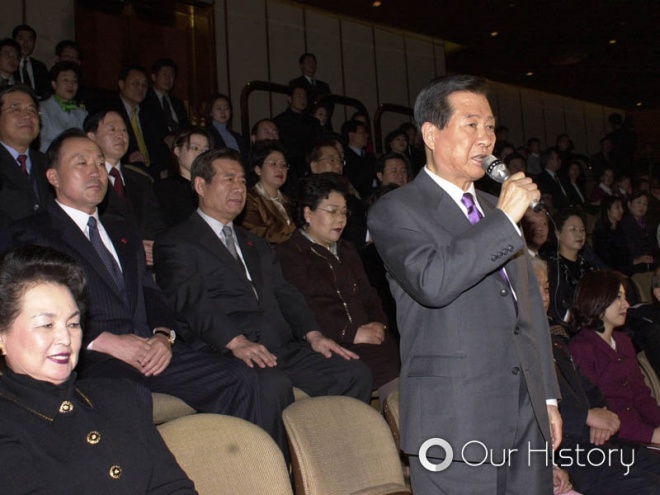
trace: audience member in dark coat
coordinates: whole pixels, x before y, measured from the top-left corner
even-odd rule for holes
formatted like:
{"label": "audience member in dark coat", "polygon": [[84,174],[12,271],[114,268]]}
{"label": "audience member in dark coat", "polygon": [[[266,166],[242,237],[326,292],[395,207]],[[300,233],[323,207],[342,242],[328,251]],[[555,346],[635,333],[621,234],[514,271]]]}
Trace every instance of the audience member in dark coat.
{"label": "audience member in dark coat", "polygon": [[180,133],[175,139],[173,147],[173,152],[176,157],[176,161],[170,168],[168,177],[154,183],[154,190],[159,203],[163,219],[169,228],[184,221],[197,209],[198,203],[197,195],[193,189],[190,180],[190,172],[192,163],[197,156],[210,149],[210,138],[208,132],[200,127],[193,127]]}
{"label": "audience member in dark coat", "polygon": [[374,188],[376,179],[375,162],[373,155],[367,153],[365,149],[368,143],[369,134],[366,125],[360,121],[354,120],[345,122],[342,126],[342,137],[346,145],[345,150],[345,162],[343,173],[357,190],[361,198],[366,200],[371,194]]}
{"label": "audience member in dark coat", "polygon": [[534,178],[542,194],[542,198],[545,204],[555,210],[563,208],[569,205],[570,201],[565,190],[562,185],[558,173],[562,165],[559,153],[554,149],[550,149],[541,154],[540,161],[543,171]]}
{"label": "audience member in dark coat", "polygon": [[15,81],[30,87],[35,93],[40,100],[45,100],[51,95],[51,87],[49,74],[47,66],[43,62],[31,57],[36,45],[37,33],[31,26],[23,24],[15,27],[12,31],[12,38],[19,44],[21,51],[21,57],[18,69],[14,75]]}
{"label": "audience member in dark coat", "polygon": [[227,148],[237,150],[245,160],[247,152],[243,137],[238,133],[231,129],[231,121],[233,114],[231,102],[227,96],[219,93],[215,93],[209,97],[205,104],[204,111],[206,122],[206,129],[210,136],[213,149]]}
{"label": "audience member in dark coat", "polygon": [[[306,110],[309,114],[314,106],[315,99],[322,95],[331,93],[329,85],[325,82],[314,78],[317,68],[317,60],[314,54],[310,53],[305,53],[299,57],[299,64],[301,72],[301,76],[289,81],[289,86],[296,86],[305,88],[308,96],[308,101]],[[328,112],[328,121],[331,121],[333,110],[333,104],[327,104],[326,108]]]}
{"label": "audience member in dark coat", "polygon": [[645,255],[651,255],[657,262],[659,249],[656,237],[655,226],[649,225],[647,220],[648,202],[649,202],[648,193],[641,191],[637,191],[632,194],[631,199],[628,203],[628,211],[624,216],[622,220],[621,225],[630,253],[635,258]]}
{"label": "audience member in dark coat", "polygon": [[[0,120],[0,226],[7,227],[14,221],[42,211],[46,202],[51,196],[45,173],[45,157],[41,152],[29,148],[40,132],[38,102],[32,90],[21,84],[0,90],[0,105],[3,109]],[[20,160],[25,160],[25,171],[23,171]]]}
{"label": "audience member in dark coat", "polygon": [[152,67],[151,74],[152,87],[148,91],[145,100],[145,105],[149,106],[154,110],[154,115],[160,115],[166,124],[170,135],[175,135],[190,126],[190,122],[186,108],[183,101],[171,94],[173,88],[177,77],[177,65],[173,60],[164,58],[156,61]]}

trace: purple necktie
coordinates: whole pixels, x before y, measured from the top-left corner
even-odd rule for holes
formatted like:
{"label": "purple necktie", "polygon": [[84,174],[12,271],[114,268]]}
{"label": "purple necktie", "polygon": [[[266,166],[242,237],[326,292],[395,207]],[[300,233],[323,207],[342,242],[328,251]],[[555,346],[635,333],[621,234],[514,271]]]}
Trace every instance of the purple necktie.
{"label": "purple necktie", "polygon": [[[473,225],[480,221],[483,217],[481,213],[476,206],[474,199],[471,193],[464,193],[461,199],[462,204],[467,208],[468,218]],[[501,277],[508,287],[511,294],[516,312],[518,315],[518,306],[510,281],[504,268],[502,268],[498,271]]]}

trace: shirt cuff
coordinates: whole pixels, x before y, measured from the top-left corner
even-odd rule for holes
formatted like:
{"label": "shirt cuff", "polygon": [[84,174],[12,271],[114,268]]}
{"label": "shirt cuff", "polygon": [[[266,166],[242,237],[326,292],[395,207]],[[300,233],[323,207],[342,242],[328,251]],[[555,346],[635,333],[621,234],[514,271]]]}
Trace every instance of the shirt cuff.
{"label": "shirt cuff", "polygon": [[558,406],[558,400],[556,399],[547,399],[546,401],[546,405],[551,406],[559,407]]}

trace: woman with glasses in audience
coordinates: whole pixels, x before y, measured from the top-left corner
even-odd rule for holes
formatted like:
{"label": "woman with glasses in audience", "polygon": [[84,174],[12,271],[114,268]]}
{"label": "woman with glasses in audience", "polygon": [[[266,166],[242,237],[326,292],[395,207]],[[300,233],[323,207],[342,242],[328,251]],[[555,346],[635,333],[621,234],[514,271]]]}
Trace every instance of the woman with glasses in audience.
{"label": "woman with glasses in audience", "polygon": [[63,493],[183,495],[196,493],[193,484],[179,466],[153,425],[151,409],[143,407],[136,391],[127,381],[96,378],[78,380],[75,369],[81,347],[85,307],[85,279],[83,269],[68,256],[47,247],[25,246],[6,253],[0,262],[0,350],[4,367],[0,380],[0,491],[6,495],[42,493]]}
{"label": "woman with glasses in audience", "polygon": [[196,210],[198,205],[197,196],[191,185],[191,167],[195,158],[204,152],[209,150],[211,144],[209,135],[205,129],[198,127],[193,127],[178,134],[174,140],[173,151],[177,161],[172,161],[168,171],[168,177],[154,183],[154,191],[159,202],[163,219],[169,227],[175,226],[185,220]]}
{"label": "woman with glasses in audience", "polygon": [[274,244],[286,241],[296,229],[293,217],[293,208],[291,200],[280,190],[286,181],[289,169],[284,148],[276,141],[261,141],[255,145],[251,152],[250,161],[250,168],[256,179],[256,185],[247,191],[246,204],[241,221],[241,226],[255,234],[264,238]]}
{"label": "woman with glasses in audience", "polygon": [[309,306],[314,312],[321,331],[326,335],[357,354],[371,369],[374,379],[374,387],[378,389],[381,406],[389,394],[397,387],[400,365],[397,346],[388,334],[386,323],[387,319],[376,291],[370,284],[357,251],[351,243],[340,239],[350,213],[347,207],[345,190],[335,173],[321,173],[304,179],[300,182],[296,218],[300,227],[287,242],[277,245],[276,249],[285,278],[300,290]]}

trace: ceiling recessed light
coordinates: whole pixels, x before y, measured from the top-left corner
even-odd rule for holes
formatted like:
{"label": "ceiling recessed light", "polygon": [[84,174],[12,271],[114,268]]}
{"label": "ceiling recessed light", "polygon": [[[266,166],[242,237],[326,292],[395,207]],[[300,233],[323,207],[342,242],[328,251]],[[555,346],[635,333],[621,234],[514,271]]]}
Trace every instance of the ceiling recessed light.
{"label": "ceiling recessed light", "polygon": [[375,0],[372,2],[372,6],[374,7],[378,7],[381,6],[382,2],[379,0]]}
{"label": "ceiling recessed light", "polygon": [[534,72],[532,71],[530,71],[526,73],[526,77],[527,76],[529,77],[534,75]]}
{"label": "ceiling recessed light", "polygon": [[499,32],[495,31],[491,32],[490,35],[491,37],[495,37],[499,35]]}
{"label": "ceiling recessed light", "polygon": [[615,39],[611,39],[607,42],[612,45],[617,43],[617,40]]}
{"label": "ceiling recessed light", "polygon": [[637,107],[641,107],[643,105],[641,101],[637,102],[636,105]]}

